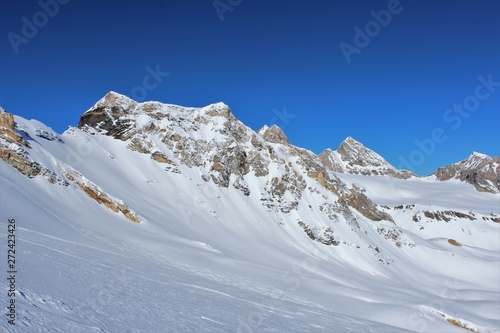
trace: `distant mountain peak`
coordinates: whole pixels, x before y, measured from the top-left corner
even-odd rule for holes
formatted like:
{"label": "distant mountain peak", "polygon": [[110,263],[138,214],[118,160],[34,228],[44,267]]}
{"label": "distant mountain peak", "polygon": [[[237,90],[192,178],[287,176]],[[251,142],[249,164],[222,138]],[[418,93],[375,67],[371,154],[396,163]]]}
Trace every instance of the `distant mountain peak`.
{"label": "distant mountain peak", "polygon": [[127,96],[114,91],[110,91],[102,98],[119,98],[132,99]]}
{"label": "distant mountain peak", "polygon": [[474,152],[467,158],[459,162],[438,169],[434,174],[437,179],[443,181],[451,179],[457,179],[468,183],[474,186],[478,191],[496,193],[500,193],[500,157],[492,157],[478,152]]}
{"label": "distant mountain peak", "polygon": [[384,175],[399,178],[409,178],[416,175],[412,173],[404,170],[399,170],[386,161],[383,157],[378,154],[350,136],[348,136],[339,146],[336,151],[329,149],[324,150],[319,156],[330,170],[337,172],[367,175]]}
{"label": "distant mountain peak", "polygon": [[121,107],[122,109],[126,109],[135,107],[138,103],[130,98],[122,94],[112,91],[110,91],[103,97],[94,104],[90,109],[85,112],[86,113],[98,107]]}
{"label": "distant mountain peak", "polygon": [[230,109],[228,105],[225,103],[221,101],[222,102],[218,102],[207,105],[209,106],[206,107],[210,107],[214,109]]}
{"label": "distant mountain peak", "polygon": [[201,112],[203,112],[207,115],[212,117],[216,116],[220,116],[229,119],[230,117],[234,117],[232,114],[230,107],[226,104],[222,102],[217,102],[201,108]]}
{"label": "distant mountain peak", "polygon": [[264,125],[258,132],[258,134],[268,142],[273,143],[278,143],[287,145],[290,144],[290,143],[286,135],[280,127],[274,124],[270,127],[266,125]]}
{"label": "distant mountain peak", "polygon": [[356,140],[352,137],[351,136],[347,136],[345,140],[342,143],[358,145],[365,146],[362,143]]}
{"label": "distant mountain peak", "polygon": [[337,151],[345,162],[347,162],[355,165],[364,166],[384,166],[388,168],[394,169],[394,167],[387,162],[383,157],[376,153],[372,150],[364,146],[363,144],[349,136],[339,145]]}

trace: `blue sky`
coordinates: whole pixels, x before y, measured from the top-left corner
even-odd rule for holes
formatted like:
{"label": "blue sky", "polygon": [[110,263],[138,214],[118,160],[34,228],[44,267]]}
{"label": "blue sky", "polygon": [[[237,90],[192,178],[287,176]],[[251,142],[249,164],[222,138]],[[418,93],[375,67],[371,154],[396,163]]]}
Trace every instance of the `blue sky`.
{"label": "blue sky", "polygon": [[[60,133],[78,123],[79,116],[110,90],[143,100],[154,100],[188,106],[201,106],[220,101],[226,102],[239,119],[255,130],[274,123],[283,128],[292,143],[318,153],[327,148],[335,149],[347,136],[351,136],[382,155],[392,164],[426,176],[438,167],[465,159],[473,150],[495,156],[500,154],[500,2],[495,0],[474,1],[453,0],[350,1],[150,0],[95,1],[63,0],[20,1],[0,0],[0,103],[7,111],[28,118],[38,119]],[[156,79],[147,76],[156,71]]]}

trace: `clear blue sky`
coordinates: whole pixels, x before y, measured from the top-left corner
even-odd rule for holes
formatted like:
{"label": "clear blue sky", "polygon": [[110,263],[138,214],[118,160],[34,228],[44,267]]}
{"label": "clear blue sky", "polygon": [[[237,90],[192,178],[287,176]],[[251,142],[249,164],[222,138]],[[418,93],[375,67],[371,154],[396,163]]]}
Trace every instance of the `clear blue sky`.
{"label": "clear blue sky", "polygon": [[[80,115],[111,89],[127,95],[145,99],[189,106],[201,106],[220,101],[227,103],[239,119],[255,130],[266,124],[275,123],[283,128],[292,143],[318,153],[329,147],[335,149],[344,138],[351,136],[379,153],[396,166],[403,166],[423,175],[433,172],[436,168],[464,159],[473,151],[500,156],[500,83],[485,85],[478,78],[500,82],[500,1],[426,0],[374,1],[315,1],[187,0],[101,1],[61,0],[57,13],[52,0],[43,0],[53,17],[44,13],[40,2],[0,0],[0,105],[10,112],[28,118],[38,119],[60,133],[69,125],[76,126]],[[148,66],[170,74],[158,77],[161,83],[146,79],[148,90],[142,89]],[[390,10],[390,23],[378,24],[370,11]],[[368,30],[369,43],[357,35],[356,26],[364,33]],[[460,113],[453,105],[468,104]],[[38,24],[36,35],[28,26],[33,23]],[[435,129],[442,129],[433,139],[432,134]],[[428,144],[419,148],[415,140]]]}

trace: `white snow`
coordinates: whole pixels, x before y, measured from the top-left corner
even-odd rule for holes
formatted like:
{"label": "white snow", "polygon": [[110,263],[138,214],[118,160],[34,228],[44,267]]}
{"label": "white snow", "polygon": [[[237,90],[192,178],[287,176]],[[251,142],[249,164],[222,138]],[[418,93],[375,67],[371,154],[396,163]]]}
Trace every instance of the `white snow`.
{"label": "white snow", "polygon": [[472,185],[453,179],[442,182],[436,181],[434,176],[423,178],[418,178],[414,177],[404,180],[390,177],[378,176],[368,176],[354,175],[343,173],[334,173],[347,184],[356,184],[365,189],[368,196],[376,203],[383,205],[393,206],[403,204],[431,205],[445,207],[449,209],[462,210],[478,212],[486,214],[493,213],[500,214],[500,194],[494,194],[483,192],[478,192]]}
{"label": "white snow", "polygon": [[487,155],[482,153],[476,152],[474,151],[472,154],[472,156],[474,156],[485,159],[485,158],[489,158],[491,157]]}

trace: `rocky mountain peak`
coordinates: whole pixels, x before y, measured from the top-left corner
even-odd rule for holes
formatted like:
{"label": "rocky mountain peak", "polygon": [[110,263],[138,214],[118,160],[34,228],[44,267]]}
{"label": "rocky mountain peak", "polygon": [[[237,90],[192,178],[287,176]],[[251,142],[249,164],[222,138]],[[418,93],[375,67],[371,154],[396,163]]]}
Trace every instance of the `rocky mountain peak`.
{"label": "rocky mountain peak", "polygon": [[363,144],[349,136],[341,143],[337,149],[337,153],[339,154],[342,161],[353,167],[367,168],[371,174],[372,170],[379,169],[392,170],[396,169],[390,164],[381,156],[370,149],[364,146]]}
{"label": "rocky mountain peak", "polygon": [[366,148],[363,144],[349,136],[340,144],[337,150],[343,160],[349,163],[354,165],[365,166],[384,166],[388,168],[394,168],[386,160],[376,153],[370,149]]}
{"label": "rocky mountain peak", "polygon": [[325,166],[332,171],[337,172],[366,175],[384,175],[393,177],[406,179],[416,175],[408,171],[397,169],[389,163],[381,156],[365,146],[360,142],[349,136],[339,145],[336,151],[329,149],[324,150],[319,156]]}
{"label": "rocky mountain peak", "polygon": [[277,143],[281,144],[288,145],[290,144],[288,139],[287,137],[281,128],[276,125],[272,125],[271,127],[264,125],[258,132],[259,135],[266,141],[272,143]]}
{"label": "rocky mountain peak", "polygon": [[222,117],[231,122],[236,120],[228,106],[222,102],[211,104],[202,108],[186,107],[152,101],[143,102],[139,103],[124,95],[110,91],[80,117],[78,128],[83,129],[92,128],[101,133],[121,139],[125,137],[122,135],[126,132],[125,138],[130,137],[137,129],[145,126],[150,129],[158,129],[158,126],[163,126],[162,119],[171,120],[176,120],[180,122],[190,121],[191,123],[200,122],[198,123],[218,122],[210,118]]}
{"label": "rocky mountain peak", "polygon": [[350,136],[349,136],[340,144],[346,144],[354,146],[363,146],[364,148],[364,145],[360,142],[356,140]]}
{"label": "rocky mountain peak", "polygon": [[434,174],[437,179],[443,181],[451,179],[457,179],[472,184],[478,191],[496,193],[500,193],[500,157],[493,157],[477,152],[473,152],[469,157],[462,161],[438,169]]}
{"label": "rocky mountain peak", "polygon": [[121,136],[126,130],[130,128],[131,120],[131,116],[135,113],[139,103],[138,103],[124,95],[119,94],[115,92],[110,91],[82,115],[78,124],[78,128],[83,129],[92,128],[100,132],[116,138],[121,138]]}
{"label": "rocky mountain peak", "polygon": [[205,107],[201,108],[201,112],[211,117],[215,117],[219,116],[227,119],[234,118],[230,109],[229,106],[222,102],[218,102],[218,103],[211,104]]}
{"label": "rocky mountain peak", "polygon": [[91,108],[86,112],[88,112],[96,108],[101,108],[105,107],[114,108],[120,108],[123,110],[128,110],[132,109],[136,107],[138,103],[126,96],[113,91],[110,91],[102,98]]}

